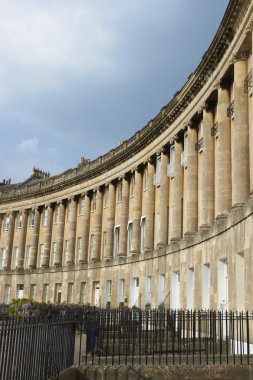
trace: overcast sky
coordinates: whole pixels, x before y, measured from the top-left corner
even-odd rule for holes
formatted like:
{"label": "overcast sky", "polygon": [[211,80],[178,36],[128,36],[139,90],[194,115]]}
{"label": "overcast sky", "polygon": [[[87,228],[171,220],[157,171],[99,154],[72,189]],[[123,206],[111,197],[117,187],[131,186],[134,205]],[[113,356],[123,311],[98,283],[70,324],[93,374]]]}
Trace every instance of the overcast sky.
{"label": "overcast sky", "polygon": [[40,1],[28,0],[0,0],[0,181],[4,178],[12,178],[12,183],[22,181],[30,176],[33,166],[48,171],[53,175],[76,166],[81,156],[93,159],[105,153],[117,145],[119,141],[127,139],[158,113],[162,106],[169,102],[174,93],[182,87],[190,73],[194,71],[213,38],[227,6],[228,0],[47,0]]}

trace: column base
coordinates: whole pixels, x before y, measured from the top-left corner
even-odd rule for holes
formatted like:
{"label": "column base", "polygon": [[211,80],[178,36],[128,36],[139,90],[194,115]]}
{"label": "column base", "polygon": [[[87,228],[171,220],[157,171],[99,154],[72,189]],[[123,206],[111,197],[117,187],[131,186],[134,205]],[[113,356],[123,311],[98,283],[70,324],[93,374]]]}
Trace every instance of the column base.
{"label": "column base", "polygon": [[212,227],[211,226],[210,224],[203,224],[199,226],[199,231],[204,231]]}
{"label": "column base", "polygon": [[191,237],[195,235],[197,231],[187,231],[184,233],[184,237],[187,237],[185,238],[190,237]]}
{"label": "column base", "polygon": [[234,209],[243,207],[245,203],[244,202],[242,203],[237,203],[232,206],[232,211]]}
{"label": "column base", "polygon": [[78,264],[87,264],[87,260],[82,260],[82,259],[78,261]]}
{"label": "column base", "polygon": [[219,214],[218,214],[215,219],[217,221],[226,219],[228,217],[228,213],[224,213],[226,212]]}
{"label": "column base", "polygon": [[74,264],[74,262],[72,261],[70,262],[66,262],[66,266],[73,266]]}
{"label": "column base", "polygon": [[104,257],[104,261],[106,262],[114,260],[113,259],[113,257]]}
{"label": "column base", "polygon": [[182,239],[177,237],[172,237],[170,240],[171,243],[175,243],[180,241]]}
{"label": "column base", "polygon": [[126,254],[120,253],[118,255],[117,253],[117,258],[125,258],[128,256]]}
{"label": "column base", "polygon": [[130,251],[131,256],[135,256],[140,254],[140,251],[134,250],[132,251]]}
{"label": "column base", "polygon": [[156,245],[157,248],[164,247],[166,246],[166,244],[162,242],[158,242]]}

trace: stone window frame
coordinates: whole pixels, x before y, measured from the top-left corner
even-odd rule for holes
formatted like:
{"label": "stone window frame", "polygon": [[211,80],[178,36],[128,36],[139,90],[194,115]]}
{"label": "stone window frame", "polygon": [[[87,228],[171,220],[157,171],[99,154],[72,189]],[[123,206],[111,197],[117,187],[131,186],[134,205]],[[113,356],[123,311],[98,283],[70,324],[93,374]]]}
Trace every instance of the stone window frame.
{"label": "stone window frame", "polygon": [[114,258],[116,258],[119,251],[120,232],[120,225],[115,225],[114,228],[114,248],[113,252],[114,254]]}
{"label": "stone window frame", "polygon": [[13,249],[12,265],[12,268],[15,269],[17,268],[18,264],[19,246],[18,248],[18,246],[14,246]]}
{"label": "stone window frame", "polygon": [[35,223],[35,213],[32,209],[29,213],[28,228],[33,228]]}
{"label": "stone window frame", "polygon": [[22,215],[21,213],[17,213],[15,228],[16,230],[21,229],[22,225]]}
{"label": "stone window frame", "polygon": [[43,227],[47,226],[48,216],[48,210],[46,207],[43,209],[42,216],[42,226],[45,226]]}
{"label": "stone window frame", "polygon": [[3,268],[4,261],[6,258],[6,247],[2,247],[0,251],[0,270],[4,269]]}
{"label": "stone window frame", "polygon": [[31,248],[32,248],[31,244],[28,244],[26,247],[26,254],[25,252],[26,258],[26,267],[29,268],[29,264],[31,257]]}
{"label": "stone window frame", "polygon": [[119,181],[117,185],[117,203],[123,202],[122,201],[122,181]]}

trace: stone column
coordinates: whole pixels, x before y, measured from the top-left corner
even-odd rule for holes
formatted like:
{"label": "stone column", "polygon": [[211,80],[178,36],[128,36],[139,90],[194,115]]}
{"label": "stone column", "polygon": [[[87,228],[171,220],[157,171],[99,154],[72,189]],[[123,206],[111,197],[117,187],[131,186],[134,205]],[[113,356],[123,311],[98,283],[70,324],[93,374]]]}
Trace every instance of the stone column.
{"label": "stone column", "polygon": [[79,263],[87,263],[88,259],[89,238],[90,221],[90,217],[91,201],[89,194],[85,194],[84,209],[83,223],[82,227],[81,236],[82,240],[81,249],[81,254],[79,259]]}
{"label": "stone column", "polygon": [[170,219],[171,223],[171,227],[170,229],[171,233],[170,240],[175,241],[182,239],[182,222],[183,206],[182,202],[183,198],[183,169],[181,165],[181,161],[182,145],[179,141],[175,140],[174,156],[174,178],[170,179],[173,183],[172,202],[172,211],[171,209],[172,214]]}
{"label": "stone column", "polygon": [[66,264],[69,265],[74,265],[75,261],[75,255],[76,237],[76,233],[77,213],[77,203],[74,197],[69,200],[70,202],[70,218],[69,227],[70,231],[69,238],[69,254],[67,258],[66,259]]}
{"label": "stone column", "polygon": [[15,213],[13,212],[12,211],[9,215],[9,226],[7,238],[6,251],[6,259],[4,263],[3,264],[3,269],[10,269],[11,267],[11,263],[13,244],[14,231],[15,223]]}
{"label": "stone column", "polygon": [[44,247],[44,254],[42,260],[42,267],[49,267],[50,259],[51,244],[52,232],[53,217],[53,213],[52,204],[51,206],[50,204],[45,206],[47,209],[47,222],[45,234]]}
{"label": "stone column", "polygon": [[169,161],[168,155],[167,154],[164,150],[161,154],[161,171],[160,194],[160,202],[159,206],[160,224],[158,242],[157,246],[166,246],[168,243],[168,213],[169,191],[169,178],[167,175],[167,169]]}
{"label": "stone column", "polygon": [[129,207],[129,183],[128,178],[124,177],[123,176],[122,183],[122,199],[121,210],[120,225],[120,229],[119,248],[118,257],[126,257],[127,255],[127,237],[128,233],[127,228],[128,219]]}
{"label": "stone column", "polygon": [[148,169],[147,167],[148,172],[147,177],[147,193],[146,214],[146,236],[144,244],[144,250],[147,252],[152,251],[154,247],[154,223],[155,201],[155,193],[154,180],[155,168],[154,163],[150,160],[148,163]]}
{"label": "stone column", "polygon": [[142,209],[142,174],[140,171],[140,169],[136,168],[135,171],[135,193],[134,197],[133,214],[133,230],[132,243],[132,247],[131,254],[136,254],[140,253],[140,239],[141,231],[140,224]]}
{"label": "stone column", "polygon": [[102,226],[102,216],[103,198],[103,194],[100,188],[97,191],[96,209],[95,213],[94,234],[94,246],[92,252],[91,261],[94,262],[100,261],[101,246]]}
{"label": "stone column", "polygon": [[231,120],[227,116],[227,109],[230,103],[230,97],[229,90],[225,88],[221,84],[218,89],[217,120],[218,118],[218,137],[216,165],[216,174],[217,178],[216,185],[216,194],[217,203],[216,218],[227,216],[231,208],[232,202],[231,175]]}
{"label": "stone column", "polygon": [[62,201],[58,203],[59,207],[59,220],[57,228],[56,237],[56,249],[55,262],[52,264],[55,266],[62,266],[63,246],[64,237],[65,219],[65,214],[66,210],[63,201]]}
{"label": "stone column", "polygon": [[198,153],[195,148],[197,141],[197,129],[193,127],[192,123],[190,122],[187,129],[188,140],[187,153],[187,165],[184,169],[184,218],[183,223],[184,231],[184,235],[190,235],[196,233],[198,229]]}
{"label": "stone column", "polygon": [[107,220],[106,249],[104,260],[111,260],[113,259],[114,245],[114,235],[115,215],[115,211],[116,195],[115,186],[113,182],[109,183],[109,198],[108,203]]}
{"label": "stone column", "polygon": [[18,255],[18,264],[17,266],[19,270],[22,270],[24,267],[24,258],[25,254],[26,236],[27,230],[28,214],[28,210],[23,210],[22,213],[22,221],[21,228],[19,232],[19,236]]}
{"label": "stone column", "polygon": [[238,55],[234,65],[234,122],[232,128],[232,155],[231,153],[232,161],[232,206],[234,207],[243,205],[249,196],[249,138],[248,115],[248,98],[244,90],[244,81],[247,75],[247,55],[240,54]]}
{"label": "stone column", "polygon": [[[249,158],[250,180],[250,192],[252,195],[253,191],[253,99],[252,90],[250,90],[251,94],[250,93],[246,94],[248,95],[249,108],[248,112],[249,112]],[[252,52],[253,50],[253,32],[252,28],[253,26],[252,23],[249,32],[251,33],[252,41]],[[252,58],[251,60],[251,67],[248,67],[248,72],[252,71],[253,73],[253,67]]]}
{"label": "stone column", "polygon": [[31,250],[31,254],[29,264],[29,268],[36,268],[37,259],[38,249],[39,234],[40,228],[40,224],[41,214],[39,209],[37,206],[34,211],[35,213],[34,222],[32,239]]}
{"label": "stone column", "polygon": [[3,215],[5,214],[0,214],[0,239],[2,235],[2,227]]}
{"label": "stone column", "polygon": [[199,197],[199,218],[200,216],[199,225],[199,229],[204,229],[210,227],[214,222],[214,143],[213,138],[211,135],[211,129],[213,126],[214,120],[212,111],[208,109],[208,105],[204,103],[203,108],[203,151],[199,153],[202,157],[202,162],[200,174],[201,178],[201,185]]}

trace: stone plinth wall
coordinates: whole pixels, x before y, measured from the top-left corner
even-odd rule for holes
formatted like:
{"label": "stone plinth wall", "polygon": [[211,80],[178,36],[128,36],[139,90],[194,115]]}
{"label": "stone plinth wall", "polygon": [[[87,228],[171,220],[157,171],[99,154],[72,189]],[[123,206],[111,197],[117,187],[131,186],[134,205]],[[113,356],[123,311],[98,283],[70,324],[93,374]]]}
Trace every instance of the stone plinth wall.
{"label": "stone plinth wall", "polygon": [[128,366],[100,367],[94,367],[90,366],[86,367],[82,366],[78,367],[74,366],[66,370],[59,375],[59,380],[145,380],[143,379],[152,380],[216,380],[220,379],[227,380],[253,380],[253,367],[249,366],[237,366],[239,365],[231,366],[220,365],[210,366],[181,366],[177,365],[175,366],[148,366],[132,367]]}

